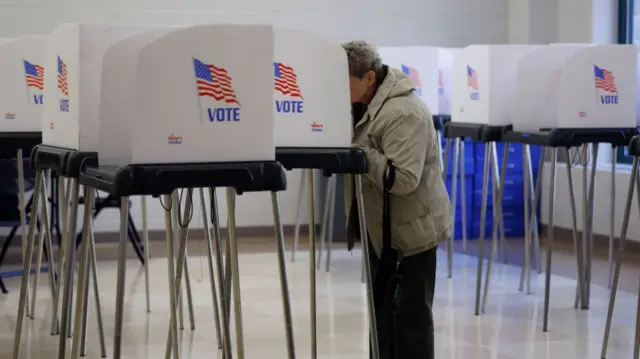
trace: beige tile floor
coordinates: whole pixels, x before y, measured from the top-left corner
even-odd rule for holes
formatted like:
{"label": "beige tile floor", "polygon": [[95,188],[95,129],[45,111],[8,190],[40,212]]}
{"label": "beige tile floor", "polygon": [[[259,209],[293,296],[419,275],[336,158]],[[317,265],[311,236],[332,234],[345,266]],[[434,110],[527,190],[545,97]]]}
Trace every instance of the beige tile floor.
{"label": "beige tile floor", "polygon": [[[594,286],[592,290],[592,310],[585,311],[573,310],[575,280],[553,275],[549,333],[541,332],[544,276],[534,279],[536,294],[527,296],[517,291],[520,268],[496,264],[486,314],[480,317],[473,316],[476,259],[456,253],[453,279],[446,278],[445,252],[441,251],[434,312],[436,323],[437,359],[542,359],[599,358],[608,298],[606,287]],[[350,254],[336,248],[333,254],[333,264],[331,273],[318,272],[318,345],[320,358],[346,359],[367,358],[367,344],[364,287],[360,282],[360,252]],[[285,358],[286,354],[277,267],[275,254],[244,251],[240,259],[246,358]],[[128,271],[124,336],[124,358],[163,358],[168,325],[168,303],[165,259],[158,258],[151,261],[151,313],[146,313],[143,271],[135,259],[128,260]],[[198,245],[190,254],[189,262],[195,312],[195,331],[190,330],[188,311],[184,311],[185,328],[182,332],[182,351],[185,358],[219,358],[206,259],[200,256],[206,247]],[[298,358],[310,358],[308,263],[306,253],[300,252],[295,263],[288,262],[290,288],[293,304],[295,339]],[[57,338],[49,335],[51,309],[47,277],[42,277],[37,304],[36,320],[27,320],[21,358],[56,358]],[[620,292],[608,359],[631,359],[636,307],[636,293]],[[14,290],[9,295],[0,297],[0,358],[10,358],[14,335],[19,279],[11,278],[6,284]],[[108,357],[112,347],[116,263],[112,261],[99,261],[100,293],[106,324]],[[91,298],[87,358],[100,358],[93,302]]]}

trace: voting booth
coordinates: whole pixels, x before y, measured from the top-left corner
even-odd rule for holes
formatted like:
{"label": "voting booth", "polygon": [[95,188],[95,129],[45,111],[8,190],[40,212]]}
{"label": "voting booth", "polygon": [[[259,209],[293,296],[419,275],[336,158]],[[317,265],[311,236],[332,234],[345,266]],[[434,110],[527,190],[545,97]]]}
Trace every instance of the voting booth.
{"label": "voting booth", "polygon": [[212,25],[191,27],[163,33],[157,32],[122,42],[109,49],[103,67],[102,104],[100,114],[99,154],[101,164],[172,163],[247,160],[272,160],[275,156],[273,136],[256,136],[274,133],[274,115],[272,98],[273,84],[273,32],[270,26],[250,26]]}
{"label": "voting booth", "polygon": [[453,49],[448,49],[432,47],[382,47],[378,50],[383,62],[391,67],[396,68],[401,70],[414,81],[415,88],[415,92],[425,103],[433,115],[450,115],[451,76],[453,65]]}
{"label": "voting booth", "polygon": [[[276,159],[287,170],[304,169],[298,196],[298,214],[302,206],[303,191],[306,177],[307,205],[309,212],[308,223],[315,223],[314,178],[317,172],[327,177],[340,174],[354,175],[355,190],[358,203],[362,203],[362,186],[361,175],[367,171],[365,152],[352,146],[353,125],[350,102],[348,65],[345,50],[339,45],[303,32],[276,28],[274,32],[274,55],[271,84],[276,120]],[[310,229],[309,240],[310,324],[312,357],[317,357],[316,252],[316,232]],[[364,258],[368,258],[367,237],[362,237]],[[293,253],[295,253],[298,240],[297,232],[299,221],[297,216]],[[371,299],[370,275],[366,274],[367,294]],[[363,209],[358,212],[361,224],[366,223]],[[364,261],[363,272],[369,273],[368,261]],[[330,197],[326,197],[325,203],[331,203]],[[361,233],[365,233],[367,229],[361,228]],[[370,310],[370,321],[374,319]],[[329,196],[333,191],[327,190]]]}
{"label": "voting booth", "polygon": [[275,118],[275,144],[279,147],[306,147],[311,148],[350,147],[352,139],[352,128],[348,65],[344,49],[338,44],[301,31],[279,28],[274,28],[274,38],[273,83],[272,87]]}
{"label": "voting booth", "polygon": [[638,64],[637,47],[633,45],[601,45],[557,44],[532,51],[523,57],[518,65],[517,106],[522,112],[514,121],[514,131],[537,131],[558,128],[633,128],[637,126],[637,72]]}
{"label": "voting booth", "polygon": [[638,98],[638,47],[634,45],[595,45],[582,48],[567,59],[561,67],[560,85],[557,90],[557,95],[560,100],[558,107],[558,128],[634,128],[638,126],[637,114]]}
{"label": "voting booth", "polygon": [[520,59],[527,53],[539,47],[531,45],[472,45],[462,49],[456,55],[453,73],[452,122],[458,122],[484,124],[494,126],[503,126],[511,124],[517,114],[515,106],[516,80],[517,66]]}
{"label": "voting booth", "polygon": [[558,95],[562,76],[562,67],[567,60],[576,53],[590,45],[568,44],[554,44],[554,45],[541,47],[528,53],[519,60],[517,72],[516,104],[519,115],[513,118],[513,131],[539,131],[543,129],[552,129],[558,127],[558,107],[561,100]]}
{"label": "voting booth", "polygon": [[14,39],[0,39],[0,65],[2,81],[0,81],[0,112],[2,116],[0,131],[5,132],[40,132],[44,86],[44,49],[47,37],[33,37]]}
{"label": "voting booth", "polygon": [[98,142],[98,116],[102,62],[106,50],[113,44],[125,38],[157,28],[150,26],[135,26],[81,23],[69,23],[58,26],[50,35],[45,54],[45,67],[52,70],[45,72],[44,81],[47,100],[44,104],[42,122],[43,144],[83,151],[96,151]]}
{"label": "voting booth", "polygon": [[[287,343],[293,343],[293,338],[286,270],[284,266],[284,240],[277,193],[286,189],[286,179],[283,166],[275,160],[274,130],[274,32],[272,26],[256,25],[202,25],[176,29],[156,29],[124,39],[110,47],[104,56],[100,100],[98,153],[101,161],[97,168],[86,168],[79,178],[80,183],[122,198],[134,195],[162,195],[164,203],[179,202],[178,189],[210,188],[214,207],[216,199],[215,189],[225,187],[229,234],[226,244],[230,260],[235,313],[236,350],[243,353],[239,263],[235,230],[236,195],[254,192],[270,192],[279,251],[278,255]],[[170,287],[181,288],[186,261],[187,224],[183,227],[175,267],[175,279],[171,268],[169,276]],[[173,350],[173,357],[178,357],[177,293],[170,291],[171,323],[167,350]],[[217,292],[226,296],[223,286],[222,252],[215,248],[217,270],[213,271],[213,253],[209,251],[210,276],[216,275]],[[220,321],[222,344],[226,356],[232,355],[228,319]],[[124,295],[123,290],[117,294],[116,318],[123,317]],[[166,232],[172,234],[171,216],[178,216],[165,207]],[[213,234],[220,234],[218,211],[212,209]],[[119,355],[122,337],[118,335],[114,341],[114,357]],[[191,195],[186,195],[185,217],[192,200]],[[122,333],[122,320],[116,320],[116,333]],[[124,267],[119,273],[118,283],[124,285]],[[231,300],[222,300],[221,313],[227,313],[226,304]],[[206,211],[204,196],[201,190],[202,208]],[[207,229],[207,242],[213,246]],[[188,284],[188,271],[184,277]],[[292,344],[287,348],[293,352]],[[214,307],[217,317],[217,303]],[[204,220],[206,229],[209,222]]]}

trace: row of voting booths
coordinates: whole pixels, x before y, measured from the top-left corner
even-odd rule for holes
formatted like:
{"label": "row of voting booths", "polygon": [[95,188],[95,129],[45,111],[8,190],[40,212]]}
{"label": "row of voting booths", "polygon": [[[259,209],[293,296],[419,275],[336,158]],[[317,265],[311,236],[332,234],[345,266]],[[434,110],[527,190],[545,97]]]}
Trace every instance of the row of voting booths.
{"label": "row of voting booths", "polygon": [[[31,213],[47,222],[45,175],[52,171],[69,183],[69,194],[63,202],[70,203],[57,267],[49,271],[54,307],[51,331],[60,334],[58,357],[64,359],[69,345],[72,359],[85,352],[89,284],[98,296],[92,221],[97,189],[118,199],[121,219],[113,358],[120,358],[123,348],[127,237],[129,229],[129,197],[158,196],[165,213],[167,241],[170,320],[166,351],[179,358],[178,313],[183,296],[190,300],[186,246],[195,193],[200,196],[219,345],[227,358],[232,358],[232,336],[237,358],[245,357],[239,270],[235,229],[235,196],[251,192],[270,192],[275,231],[288,359],[296,357],[278,193],[287,188],[287,170],[300,169],[306,172],[309,221],[315,224],[314,169],[328,176],[336,174],[354,175],[358,187],[367,165],[363,153],[351,147],[351,127],[347,62],[341,46],[305,33],[262,25],[206,25],[183,27],[133,26],[102,24],[63,24],[47,37],[0,40],[0,60],[5,63],[0,102],[5,117],[1,129],[3,147],[15,152],[31,149],[30,165],[37,171]],[[572,227],[579,278],[574,305],[588,310],[590,290],[594,183],[598,144],[627,147],[638,128],[638,48],[624,45],[553,45],[539,46],[501,45],[474,45],[460,49],[406,47],[379,49],[384,62],[405,72],[415,83],[417,92],[434,114],[434,125],[442,132],[443,178],[451,191],[456,238],[479,238],[475,314],[485,312],[494,255],[508,237],[524,237],[525,264],[519,290],[530,293],[532,266],[541,271],[538,227],[540,202],[548,206],[544,330],[548,320],[555,188],[558,152],[566,153],[573,219],[582,216],[583,228]],[[24,218],[22,226],[28,234],[24,248],[24,273],[31,272],[33,253],[53,246],[46,228],[37,231],[36,221]],[[317,358],[315,285],[316,277],[316,232],[309,230],[309,256],[311,356]],[[31,276],[23,275],[13,356],[18,359],[25,316],[34,312],[36,289],[29,293]],[[229,237],[222,249],[216,190],[226,188]],[[370,275],[362,275],[366,282],[371,338],[376,342]],[[583,165],[583,193],[573,193],[571,167]],[[542,170],[549,171],[548,200],[541,200]],[[82,247],[75,252],[78,219],[82,219]],[[606,347],[615,298],[612,294],[603,351]],[[453,238],[447,243],[449,276],[453,265]],[[637,148],[629,147],[637,171],[640,142],[636,137]],[[582,150],[581,163],[572,163],[574,149]],[[620,265],[611,274],[614,295]],[[102,329],[100,354],[107,355]],[[628,226],[630,197],[623,217]],[[576,209],[576,196],[582,196],[582,210]],[[77,208],[80,196],[85,204],[82,215]],[[618,250],[624,250],[625,225]],[[490,250],[485,250],[485,238],[491,237]],[[360,225],[366,223],[360,207]],[[370,272],[366,260],[363,274]]]}
{"label": "row of voting booths", "polygon": [[[54,172],[69,183],[68,229],[64,231],[56,277],[50,276],[54,309],[52,332],[59,333],[58,358],[64,358],[69,350],[73,359],[86,354],[87,311],[91,282],[97,288],[92,218],[98,190],[120,200],[120,227],[113,358],[124,355],[121,341],[128,331],[124,325],[126,265],[129,199],[137,195],[158,197],[165,211],[169,290],[166,297],[172,307],[167,339],[167,354],[180,358],[178,314],[183,297],[189,302],[192,329],[194,315],[190,296],[186,248],[195,195],[200,194],[213,303],[220,348],[227,358],[245,358],[239,268],[235,226],[235,196],[253,192],[270,192],[275,233],[283,313],[286,338],[286,357],[295,359],[295,344],[286,270],[279,193],[287,188],[287,170],[300,169],[308,172],[309,222],[314,223],[314,169],[326,175],[341,174],[355,177],[357,200],[362,204],[360,175],[366,172],[366,159],[362,151],[351,147],[352,132],[346,55],[340,45],[302,32],[261,25],[205,25],[181,27],[131,26],[108,24],[76,23],[59,25],[51,34],[38,40],[18,39],[24,50],[13,49],[4,71],[19,73],[3,83],[2,111],[13,114],[1,131],[21,146],[20,134],[37,133],[42,141],[31,152],[30,163],[36,172],[34,198],[31,213],[37,213],[46,201],[43,188],[47,173]],[[311,357],[316,357],[315,231],[309,230]],[[18,359],[29,297],[30,276],[23,274],[13,356]],[[31,259],[42,241],[42,232],[30,219],[24,249],[24,274],[34,265]],[[216,190],[226,188],[228,239],[222,248]],[[369,320],[373,317],[370,275],[366,275]],[[102,357],[107,356],[98,304]],[[74,237],[79,229],[82,233],[82,245],[76,254]],[[83,196],[84,210],[79,214],[78,201]],[[359,208],[360,222],[364,227],[364,210]],[[375,324],[369,333],[376,343]],[[365,272],[369,272],[368,260],[364,262]]]}
{"label": "row of voting booths", "polygon": [[[521,145],[525,231],[525,264],[519,290],[525,282],[530,293],[531,262],[540,263],[539,242],[537,234],[536,211],[541,202],[547,207],[546,257],[543,330],[548,331],[549,298],[553,242],[555,187],[559,151],[565,156],[573,228],[572,229],[578,276],[576,296],[572,299],[576,308],[590,309],[591,255],[593,248],[593,214],[596,166],[599,144],[611,146],[614,154],[617,147],[626,147],[638,133],[638,47],[631,45],[554,44],[543,46],[502,45],[473,45],[460,50],[454,63],[451,122],[445,126],[444,136],[449,139],[470,139],[485,145],[483,176],[481,219],[493,217],[492,240],[486,272],[483,267],[484,234],[481,229],[477,272],[476,315],[485,312],[492,260],[497,236],[496,226],[507,216],[506,205],[500,206],[508,191],[508,164],[511,146]],[[535,181],[531,146],[541,146],[545,162],[539,161],[538,172],[549,171],[546,199],[541,199],[541,176]],[[614,283],[612,291],[602,356],[605,357],[619,271],[619,264],[610,275]],[[612,161],[611,229],[619,216],[615,216],[615,157]],[[582,194],[574,190],[572,169],[577,165],[582,165]],[[615,241],[619,234],[611,232],[611,251],[624,250]],[[490,189],[498,195],[493,197],[493,212],[487,209]],[[497,143],[502,143],[502,159],[497,152]],[[578,215],[583,228],[577,228]],[[628,210],[624,217],[628,224]],[[574,149],[579,156],[572,155]]]}
{"label": "row of voting booths", "polygon": [[[495,248],[500,248],[503,255],[504,237],[525,238],[525,262],[518,290],[531,293],[531,270],[534,264],[538,272],[542,272],[539,239],[540,207],[543,202],[548,208],[548,243],[546,257],[545,300],[543,330],[547,330],[549,305],[551,250],[553,244],[554,204],[558,151],[565,158],[573,219],[573,236],[579,277],[575,300],[576,308],[588,309],[591,274],[592,231],[596,165],[599,144],[612,145],[614,157],[618,146],[627,147],[638,128],[638,47],[628,45],[553,44],[549,45],[474,45],[459,49],[416,47],[380,48],[380,54],[385,63],[401,69],[415,81],[417,95],[423,99],[434,115],[434,125],[443,129],[443,176],[452,195],[455,225],[453,238],[477,238],[479,247],[476,298],[476,316],[485,310]],[[611,229],[620,216],[615,214],[615,158],[612,158]],[[574,193],[572,168],[582,165],[583,193]],[[489,253],[488,268],[484,269],[484,238],[492,238]],[[610,275],[615,294],[620,266],[611,266]],[[541,199],[542,178],[550,178],[548,198]],[[618,234],[613,231],[610,235],[612,258]],[[452,267],[452,241],[448,241],[449,275]],[[608,339],[615,295],[613,296],[607,328]],[[545,164],[551,174],[541,177]],[[576,228],[579,215],[584,228]],[[577,198],[581,198],[582,208],[576,208]],[[628,212],[624,217],[628,225]]]}

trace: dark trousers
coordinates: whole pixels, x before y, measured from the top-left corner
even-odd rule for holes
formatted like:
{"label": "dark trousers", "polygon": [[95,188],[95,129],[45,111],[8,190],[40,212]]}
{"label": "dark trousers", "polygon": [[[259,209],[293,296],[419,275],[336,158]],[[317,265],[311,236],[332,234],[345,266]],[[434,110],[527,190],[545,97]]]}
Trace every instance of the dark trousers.
{"label": "dark trousers", "polygon": [[[380,351],[380,359],[434,359],[434,326],[432,308],[434,297],[436,275],[437,247],[402,259],[399,270],[400,276],[398,290],[392,303],[376,310],[376,321]],[[370,254],[371,273],[374,278],[377,272],[379,259],[372,248]]]}

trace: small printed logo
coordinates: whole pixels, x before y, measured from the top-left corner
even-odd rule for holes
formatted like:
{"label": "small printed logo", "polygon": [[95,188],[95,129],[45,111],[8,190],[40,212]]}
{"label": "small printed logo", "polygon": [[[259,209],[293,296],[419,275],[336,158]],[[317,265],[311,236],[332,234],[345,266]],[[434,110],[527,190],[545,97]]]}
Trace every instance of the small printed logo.
{"label": "small printed logo", "polygon": [[311,125],[311,132],[322,132],[323,130],[323,125],[315,122],[314,121]]}
{"label": "small printed logo", "polygon": [[52,131],[54,128],[54,122],[49,122],[49,127]]}
{"label": "small printed logo", "polygon": [[582,118],[586,118],[587,116],[586,112],[582,111],[581,110],[578,114],[579,117]]}
{"label": "small printed logo", "polygon": [[[206,63],[193,57],[193,63],[196,81],[198,97],[201,104],[202,111],[208,114],[209,122],[236,122],[240,121],[240,105],[232,85],[232,79],[227,70],[221,67]],[[221,102],[227,105],[212,107],[208,106],[201,101],[210,101],[211,99],[215,100],[217,104]]]}
{"label": "small printed logo", "polygon": [[279,99],[275,100],[276,113],[303,113],[304,109],[303,105],[304,101],[301,90],[297,81],[298,77],[294,68],[279,62],[274,62],[274,90],[284,97],[288,97],[292,99]]}
{"label": "small printed logo", "polygon": [[44,75],[44,68],[39,65],[35,64],[23,59],[25,71],[25,77],[27,86],[27,90],[30,100],[34,104],[39,105],[43,103]]}
{"label": "small printed logo", "polygon": [[183,140],[183,137],[181,136],[177,136],[172,133],[172,134],[168,136],[168,144],[181,144]]}
{"label": "small printed logo", "polygon": [[16,114],[11,112],[7,112],[6,114],[5,112],[5,119],[8,120],[15,120],[16,116]]}
{"label": "small printed logo", "polygon": [[67,67],[63,60],[58,56],[57,82],[57,86],[60,91],[60,112],[69,112],[69,99],[68,76]]}
{"label": "small printed logo", "polygon": [[438,72],[438,92],[439,96],[443,96],[444,94],[444,85],[443,74],[443,70],[439,69]]}
{"label": "small printed logo", "polygon": [[419,96],[423,95],[422,94],[422,85],[420,80],[420,76],[419,72],[415,69],[411,67],[405,65],[401,65],[402,70],[412,81],[415,87],[415,93]]}
{"label": "small printed logo", "polygon": [[599,102],[602,104],[613,105],[618,104],[618,92],[615,81],[615,77],[612,72],[600,67],[594,65],[594,72],[595,88],[599,96]]}

